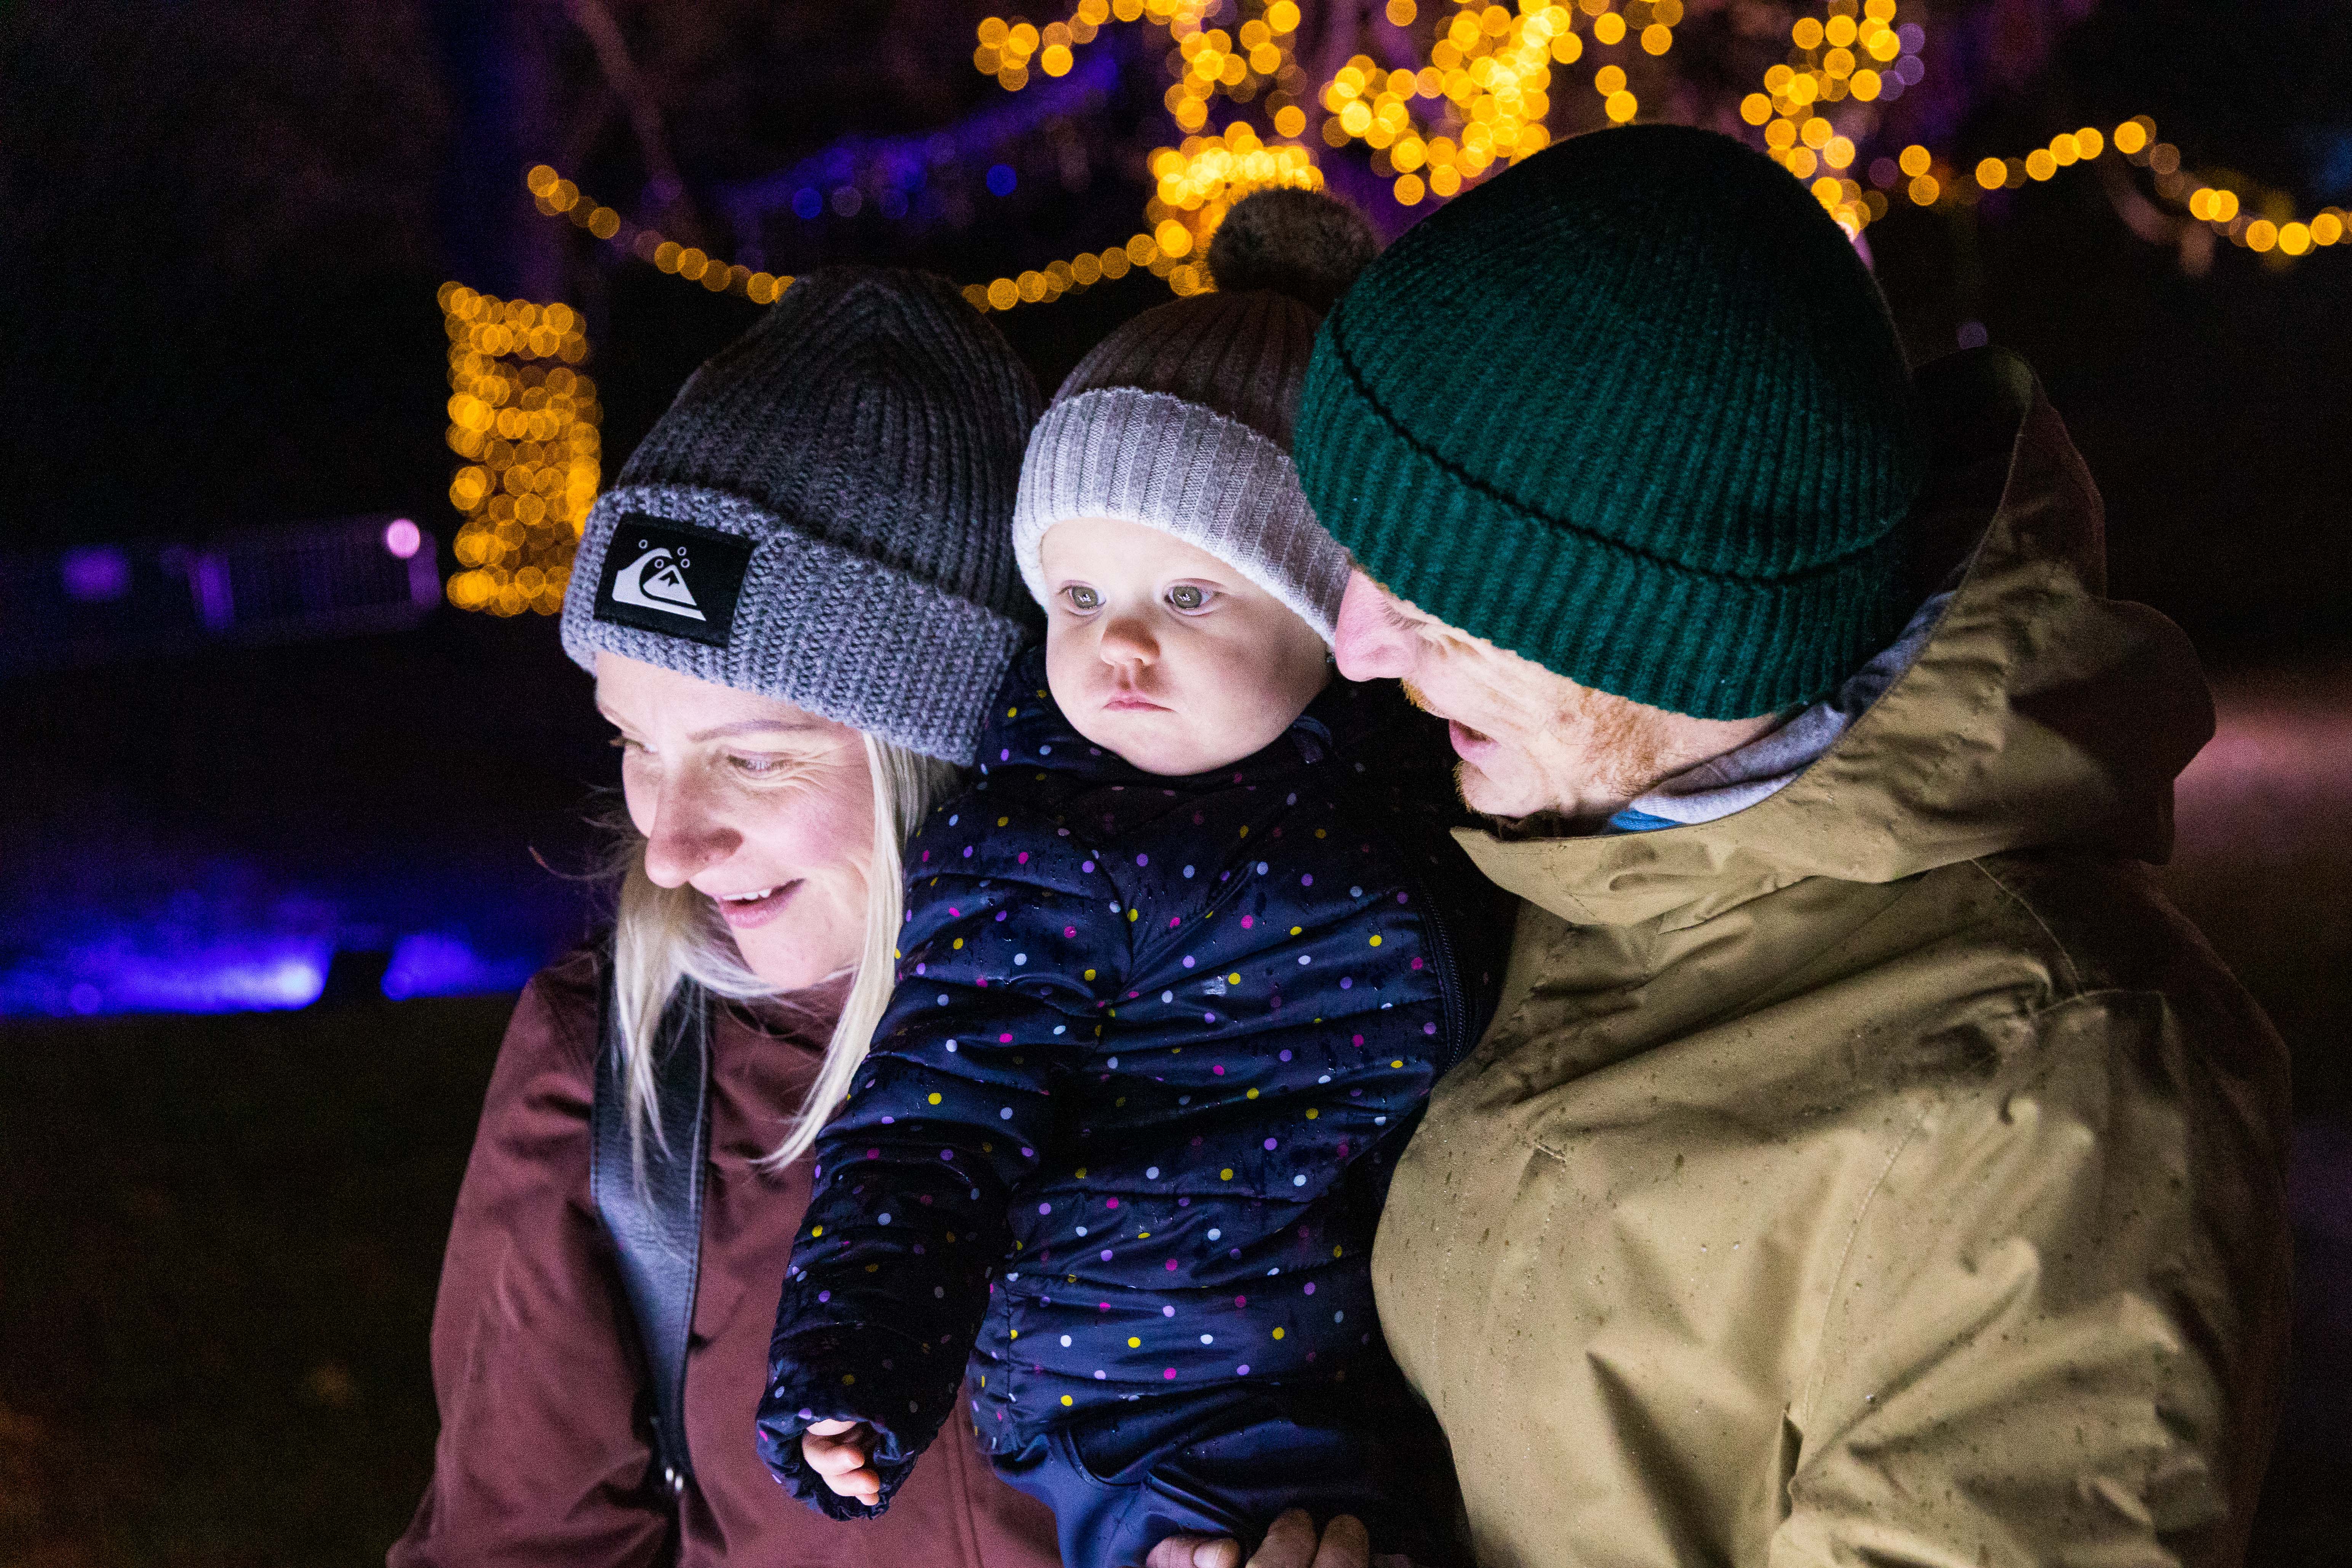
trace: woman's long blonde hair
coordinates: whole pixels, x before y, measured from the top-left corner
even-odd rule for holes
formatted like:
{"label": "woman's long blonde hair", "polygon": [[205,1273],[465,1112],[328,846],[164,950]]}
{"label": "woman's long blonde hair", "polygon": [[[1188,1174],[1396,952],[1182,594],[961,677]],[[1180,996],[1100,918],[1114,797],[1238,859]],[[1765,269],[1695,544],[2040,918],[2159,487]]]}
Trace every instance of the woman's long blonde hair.
{"label": "woman's long blonde hair", "polygon": [[[774,996],[777,990],[750,971],[709,899],[689,887],[661,889],[645,874],[646,838],[629,827],[622,833],[614,858],[618,883],[614,948],[615,1022],[621,1044],[625,1105],[641,1172],[646,1132],[667,1153],[658,1117],[652,1051],[662,1016],[680,982],[690,979],[720,998],[747,1002]],[[900,847],[959,777],[956,767],[866,733],[864,742],[873,785],[874,840],[863,938],[852,984],[830,1038],[818,1074],[782,1141],[761,1163],[777,1170],[805,1153],[844,1098],[890,999],[904,902]]]}

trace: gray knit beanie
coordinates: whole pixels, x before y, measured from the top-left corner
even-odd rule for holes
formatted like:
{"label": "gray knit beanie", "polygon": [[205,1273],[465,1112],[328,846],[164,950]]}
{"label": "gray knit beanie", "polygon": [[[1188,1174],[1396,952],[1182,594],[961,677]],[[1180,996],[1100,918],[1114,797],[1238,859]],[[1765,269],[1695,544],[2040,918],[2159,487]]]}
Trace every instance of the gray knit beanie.
{"label": "gray knit beanie", "polygon": [[786,701],[935,758],[969,764],[986,705],[1037,617],[1016,584],[1006,536],[1024,444],[1040,401],[1032,378],[1000,334],[943,279],[911,272],[841,267],[801,276],[754,327],[693,375],[589,514],[561,619],[565,650],[592,672],[600,649]]}
{"label": "gray knit beanie", "polygon": [[1118,328],[1080,361],[1030,437],[1014,512],[1013,547],[1024,582],[1042,605],[1048,595],[1039,555],[1044,534],[1059,521],[1098,516],[1160,529],[1234,565],[1330,639],[1349,569],[1345,552],[1314,520],[1288,454],[1302,387],[1321,315],[1377,252],[1379,243],[1361,214],[1328,194],[1287,188],[1258,191],[1234,205],[1214,234],[1206,258],[1218,290],[1156,307]]}

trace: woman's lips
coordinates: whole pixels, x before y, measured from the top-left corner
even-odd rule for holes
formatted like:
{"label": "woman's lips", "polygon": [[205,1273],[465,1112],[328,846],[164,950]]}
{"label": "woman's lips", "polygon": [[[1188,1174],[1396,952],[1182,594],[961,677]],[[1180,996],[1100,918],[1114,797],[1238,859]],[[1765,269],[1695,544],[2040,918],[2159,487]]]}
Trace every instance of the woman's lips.
{"label": "woman's lips", "polygon": [[763,926],[778,917],[802,884],[798,879],[762,890],[758,897],[750,899],[709,894],[730,928],[744,930]]}
{"label": "woman's lips", "polygon": [[1449,739],[1457,754],[1466,761],[1476,763],[1497,749],[1497,742],[1454,720],[1448,720]]}

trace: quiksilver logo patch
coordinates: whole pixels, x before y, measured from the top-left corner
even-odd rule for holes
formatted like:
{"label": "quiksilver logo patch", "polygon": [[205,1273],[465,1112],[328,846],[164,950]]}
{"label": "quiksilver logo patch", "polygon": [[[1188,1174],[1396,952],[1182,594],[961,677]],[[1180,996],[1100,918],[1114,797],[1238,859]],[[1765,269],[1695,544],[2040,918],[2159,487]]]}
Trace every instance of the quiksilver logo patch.
{"label": "quiksilver logo patch", "polygon": [[593,616],[596,619],[724,647],[730,640],[733,617],[751,552],[751,542],[742,538],[632,511],[622,516],[607,547]]}

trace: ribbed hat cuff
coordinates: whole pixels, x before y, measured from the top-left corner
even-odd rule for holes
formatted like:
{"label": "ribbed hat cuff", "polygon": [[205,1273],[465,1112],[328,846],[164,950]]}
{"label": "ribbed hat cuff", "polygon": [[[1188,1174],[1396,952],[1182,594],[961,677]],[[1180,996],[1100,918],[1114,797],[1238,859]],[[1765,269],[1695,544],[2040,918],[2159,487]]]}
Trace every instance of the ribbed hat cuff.
{"label": "ribbed hat cuff", "polygon": [[1171,395],[1117,387],[1091,390],[1054,405],[1031,434],[1014,510],[1013,552],[1024,582],[1042,605],[1049,600],[1040,553],[1045,531],[1064,521],[1098,517],[1127,521],[1167,532],[1228,563],[1297,614],[1328,643],[1349,572],[1347,554],[1313,516],[1290,458],[1276,443],[1245,425]]}
{"label": "ribbed hat cuff", "polygon": [[1870,545],[1822,568],[1778,579],[1743,579],[1699,570],[1528,513],[1491,489],[1472,483],[1408,437],[1343,373],[1310,376],[1301,419],[1323,432],[1312,454],[1313,478],[1356,561],[1385,587],[1442,622],[1534,660],[1583,686],[1675,712],[1717,721],[1752,718],[1818,700],[1859,667],[1892,635],[1890,587],[1904,562],[1908,539],[1898,526]]}
{"label": "ribbed hat cuff", "polygon": [[[594,503],[578,547],[562,616],[562,638],[568,656],[593,674],[598,651],[609,651],[728,687],[772,697],[935,758],[968,766],[986,708],[1027,634],[1021,623],[899,570],[799,531],[765,509],[722,492],[687,485],[615,487]],[[719,647],[593,618],[604,558],[620,517],[632,511],[741,537],[752,545],[727,645]]]}

